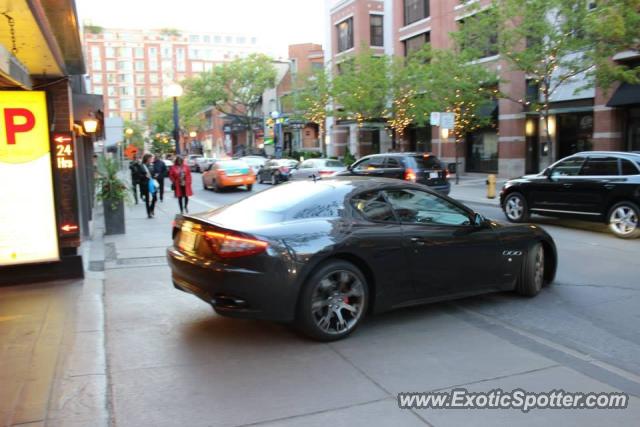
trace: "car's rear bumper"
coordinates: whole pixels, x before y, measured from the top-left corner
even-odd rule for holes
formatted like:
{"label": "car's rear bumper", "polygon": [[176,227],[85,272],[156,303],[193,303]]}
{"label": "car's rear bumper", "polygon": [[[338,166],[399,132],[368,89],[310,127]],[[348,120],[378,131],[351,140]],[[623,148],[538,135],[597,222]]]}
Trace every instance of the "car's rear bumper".
{"label": "car's rear bumper", "polygon": [[265,261],[260,271],[234,266],[220,262],[204,260],[182,252],[171,246],[167,251],[168,262],[172,272],[172,280],[175,288],[194,295],[211,305],[218,314],[232,317],[261,319],[276,321],[291,321],[294,317],[297,293],[292,285],[294,281],[286,274],[287,270],[277,257],[265,256]]}
{"label": "car's rear bumper", "polygon": [[218,185],[221,187],[231,187],[240,186],[251,185],[255,183],[255,177],[252,173],[251,175],[243,175],[235,177],[226,177],[218,180]]}

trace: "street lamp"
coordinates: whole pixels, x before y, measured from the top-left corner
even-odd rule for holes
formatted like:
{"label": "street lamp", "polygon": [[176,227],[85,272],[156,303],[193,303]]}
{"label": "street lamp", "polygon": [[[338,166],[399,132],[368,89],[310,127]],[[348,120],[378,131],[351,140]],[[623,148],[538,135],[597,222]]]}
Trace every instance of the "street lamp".
{"label": "street lamp", "polygon": [[168,88],[167,95],[173,98],[173,120],[174,122],[173,137],[175,141],[175,147],[176,155],[180,155],[180,135],[179,124],[178,101],[178,97],[182,96],[183,92],[183,89],[181,85],[177,83],[172,83]]}
{"label": "street lamp", "polygon": [[96,132],[97,130],[98,124],[98,120],[93,117],[94,116],[89,116],[89,117],[83,120],[83,125],[84,131],[88,134],[92,134]]}
{"label": "street lamp", "polygon": [[[134,133],[134,131],[132,128],[128,128],[126,129],[125,130],[125,134],[127,141],[127,146],[130,145],[131,141],[131,137]],[[122,164],[124,164],[124,147],[121,147],[120,158]]]}

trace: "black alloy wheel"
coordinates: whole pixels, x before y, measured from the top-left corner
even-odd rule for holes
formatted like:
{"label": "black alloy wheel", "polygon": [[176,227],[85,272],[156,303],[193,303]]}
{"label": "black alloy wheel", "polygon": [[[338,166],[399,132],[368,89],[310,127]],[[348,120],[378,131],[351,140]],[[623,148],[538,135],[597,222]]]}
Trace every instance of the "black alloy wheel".
{"label": "black alloy wheel", "polygon": [[342,339],[354,331],[361,322],[366,312],[368,301],[368,287],[364,276],[359,269],[349,262],[338,260],[332,260],[317,269],[306,282],[303,288],[298,309],[298,318],[299,326],[304,334],[318,341],[332,341]]}

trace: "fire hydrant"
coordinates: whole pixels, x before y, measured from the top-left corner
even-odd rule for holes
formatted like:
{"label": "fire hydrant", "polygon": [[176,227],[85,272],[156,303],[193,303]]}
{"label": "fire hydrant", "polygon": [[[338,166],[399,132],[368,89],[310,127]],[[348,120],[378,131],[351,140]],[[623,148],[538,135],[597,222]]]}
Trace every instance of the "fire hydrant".
{"label": "fire hydrant", "polygon": [[496,198],[496,176],[493,174],[489,174],[486,181],[487,187],[487,198],[492,199]]}

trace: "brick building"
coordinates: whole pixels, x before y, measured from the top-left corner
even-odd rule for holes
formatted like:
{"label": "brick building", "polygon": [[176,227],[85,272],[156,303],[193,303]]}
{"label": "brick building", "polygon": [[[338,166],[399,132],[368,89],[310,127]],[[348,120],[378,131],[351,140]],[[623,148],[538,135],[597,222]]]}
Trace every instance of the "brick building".
{"label": "brick building", "polygon": [[255,36],[240,34],[228,34],[208,32],[184,32],[173,29],[153,30],[118,29],[84,25],[83,43],[86,54],[89,79],[89,89],[92,93],[104,95],[106,117],[121,117],[127,120],[144,120],[147,107],[154,102],[165,97],[170,84],[212,69],[218,63],[233,60],[234,58],[263,50]]}
{"label": "brick building", "polygon": [[[457,30],[458,23],[472,12],[468,5],[478,1],[442,0],[328,0],[327,5],[325,43],[326,48],[325,65],[333,70],[339,69],[340,62],[359,50],[362,45],[370,46],[375,53],[400,56],[404,56],[428,43],[435,49],[451,48],[453,44],[449,33]],[[583,150],[640,150],[640,87],[625,84],[607,93],[596,87],[573,93],[579,82],[563,86],[552,99],[551,135],[558,158]],[[495,117],[495,126],[479,130],[470,135],[458,150],[462,153],[462,169],[469,172],[497,173],[502,176],[513,176],[536,172],[549,165],[550,157],[543,140],[547,138],[536,114],[525,111],[520,104],[501,98],[496,106],[485,113]],[[331,119],[327,123],[332,144],[332,154],[340,156],[348,145],[351,152],[360,155],[372,152],[386,152],[391,146],[389,134],[382,124],[372,123],[359,128],[353,123]],[[398,148],[407,151],[433,151],[447,161],[454,161],[455,145],[452,139],[441,141],[435,129],[411,126]],[[515,100],[527,97],[527,80],[525,74],[512,71],[498,56],[490,53],[479,61],[490,67],[498,67],[503,81],[499,89]],[[638,63],[639,55],[633,51],[618,55],[613,59]]]}

